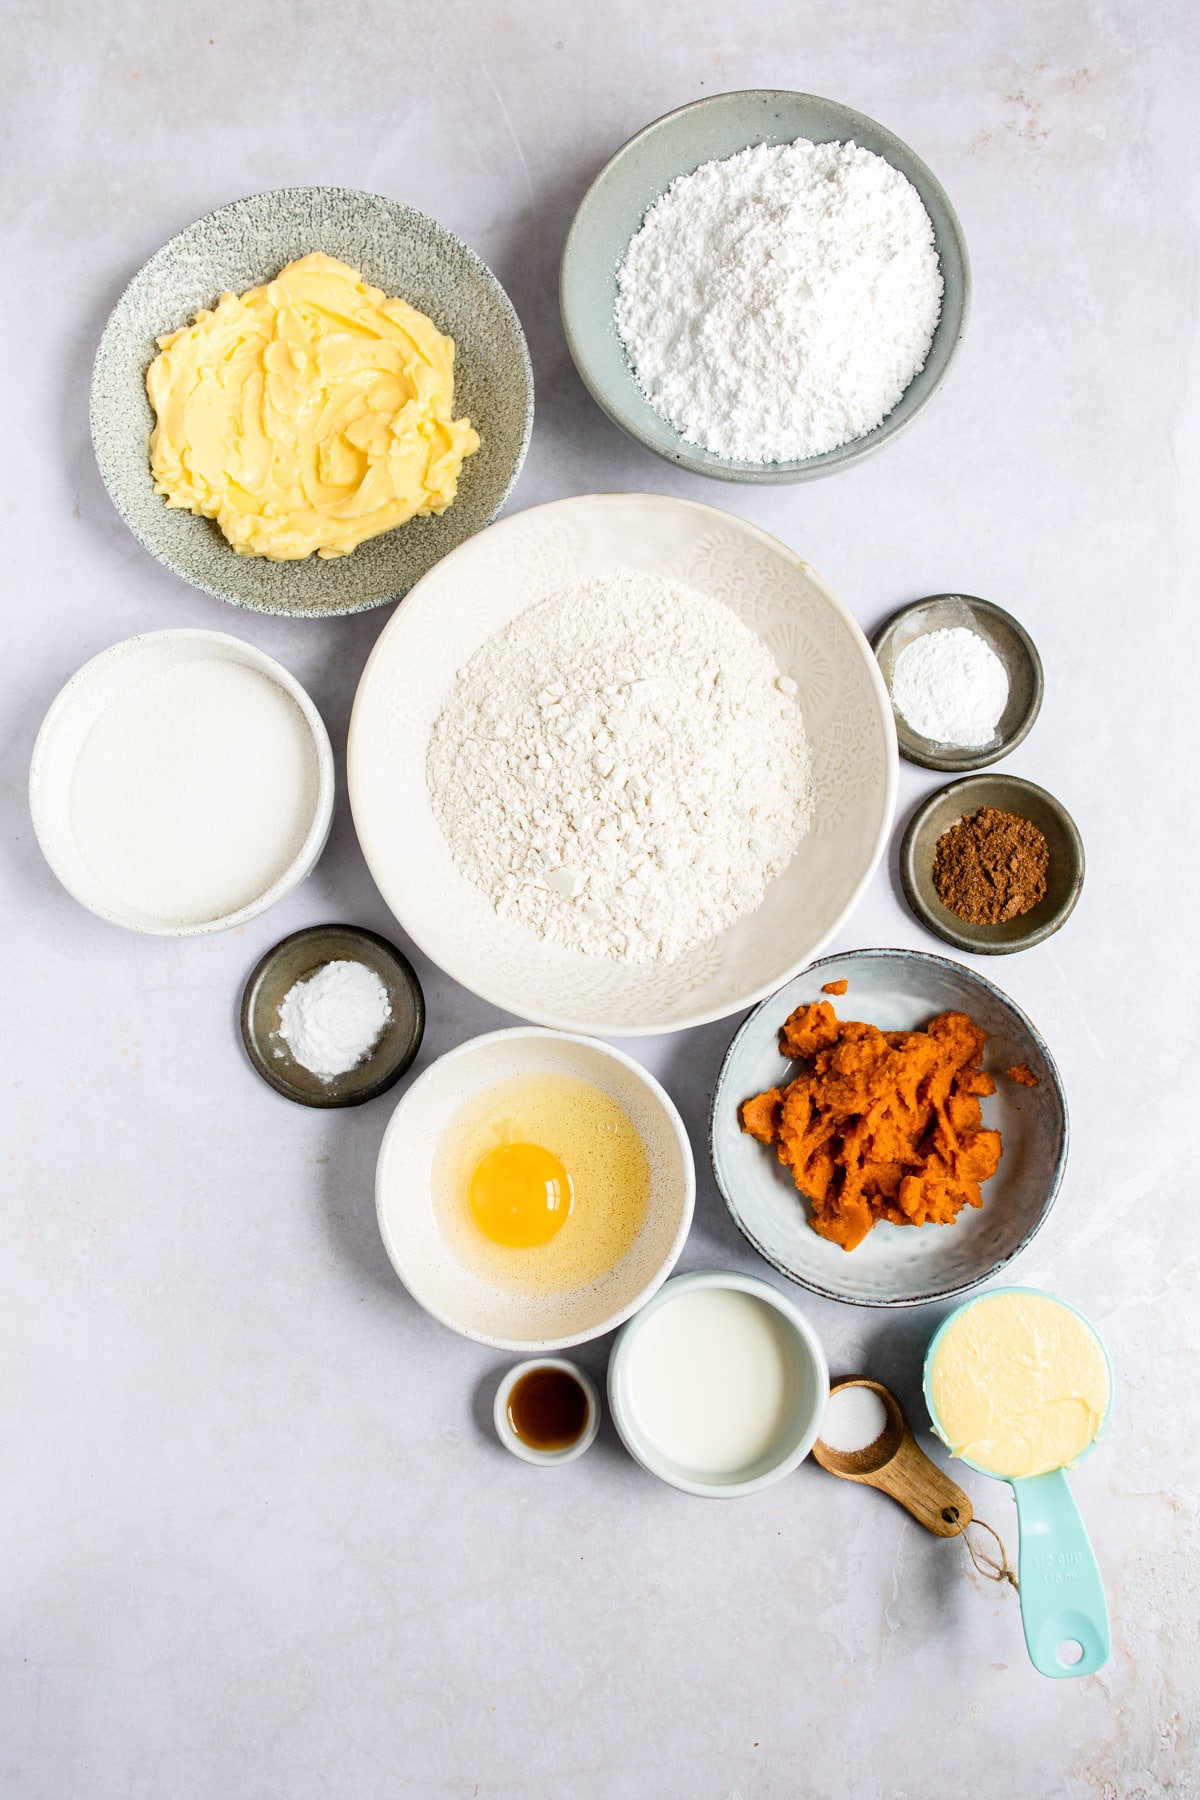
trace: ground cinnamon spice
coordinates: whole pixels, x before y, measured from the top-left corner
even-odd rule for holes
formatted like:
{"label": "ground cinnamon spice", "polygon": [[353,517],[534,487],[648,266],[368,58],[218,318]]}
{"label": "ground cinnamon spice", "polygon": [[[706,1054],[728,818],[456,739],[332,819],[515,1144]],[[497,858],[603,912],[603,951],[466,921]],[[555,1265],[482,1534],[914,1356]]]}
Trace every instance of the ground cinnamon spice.
{"label": "ground cinnamon spice", "polygon": [[984,807],[943,832],[935,847],[932,875],[934,886],[944,905],[962,921],[974,924],[996,924],[1024,915],[1045,896],[1049,849],[1045,836],[1031,821],[998,809]]}

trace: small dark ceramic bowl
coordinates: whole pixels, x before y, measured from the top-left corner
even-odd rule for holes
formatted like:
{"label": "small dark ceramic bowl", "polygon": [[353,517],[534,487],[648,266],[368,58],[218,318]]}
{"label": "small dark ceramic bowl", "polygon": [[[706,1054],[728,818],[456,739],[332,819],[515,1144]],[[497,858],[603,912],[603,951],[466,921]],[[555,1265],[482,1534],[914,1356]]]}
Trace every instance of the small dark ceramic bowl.
{"label": "small dark ceramic bowl", "polygon": [[[301,1104],[323,1109],[359,1105],[388,1091],[411,1065],[419,1050],[424,1028],[424,1000],[417,976],[405,957],[381,936],[362,928],[335,924],[307,928],[293,933],[269,950],[253,971],[242,995],[241,1032],[250,1060],[260,1075],[284,1097]],[[343,1074],[324,1081],[295,1060],[279,1032],[281,1003],[291,987],[333,960],[355,961],[371,969],[386,987],[392,1015],[373,1050],[360,1064]]]}
{"label": "small dark ceramic bowl", "polygon": [[994,604],[970,595],[942,594],[915,602],[893,615],[871,641],[890,695],[896,657],[914,640],[936,630],[965,627],[976,632],[999,657],[1009,679],[1008,701],[992,736],[984,746],[963,748],[937,743],[916,733],[892,701],[900,755],[922,767],[961,774],[987,766],[1005,757],[1027,737],[1040,711],[1044,684],[1041,660],[1031,637],[1014,617]]}
{"label": "small dark ceramic bowl", "polygon": [[[1031,782],[1007,775],[974,775],[940,788],[918,807],[908,824],[900,848],[900,873],[906,899],[914,914],[929,930],[961,950],[979,954],[1006,954],[1039,944],[1059,930],[1073,911],[1084,883],[1085,861],[1082,839],[1069,813],[1053,795]],[[996,924],[971,924],[959,918],[940,901],[933,883],[932,872],[936,843],[947,829],[983,807],[992,807],[1029,820],[1045,835],[1049,849],[1046,895],[1031,910],[1016,918]]]}

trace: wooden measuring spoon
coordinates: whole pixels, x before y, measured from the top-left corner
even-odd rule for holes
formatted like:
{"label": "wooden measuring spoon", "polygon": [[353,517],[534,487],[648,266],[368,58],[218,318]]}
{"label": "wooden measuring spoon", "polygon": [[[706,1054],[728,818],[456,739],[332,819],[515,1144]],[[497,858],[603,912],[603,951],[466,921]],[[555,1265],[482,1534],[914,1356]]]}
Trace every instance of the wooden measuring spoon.
{"label": "wooden measuring spoon", "polygon": [[885,1385],[866,1377],[850,1377],[831,1384],[830,1397],[842,1389],[857,1386],[868,1388],[883,1402],[889,1419],[878,1439],[865,1448],[854,1452],[840,1452],[818,1438],[811,1453],[820,1466],[837,1477],[877,1488],[899,1502],[922,1526],[941,1538],[957,1537],[974,1518],[970,1498],[924,1454],[917,1444],[899,1401]]}

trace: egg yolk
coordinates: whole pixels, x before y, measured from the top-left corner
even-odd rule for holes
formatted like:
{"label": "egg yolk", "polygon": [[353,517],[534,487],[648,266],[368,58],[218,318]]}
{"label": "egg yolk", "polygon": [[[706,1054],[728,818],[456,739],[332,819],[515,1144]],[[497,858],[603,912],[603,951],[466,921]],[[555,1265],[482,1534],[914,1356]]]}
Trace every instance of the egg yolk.
{"label": "egg yolk", "polygon": [[557,1157],[536,1144],[510,1142],[490,1150],[477,1164],[470,1179],[469,1196],[470,1211],[481,1232],[495,1243],[512,1248],[526,1248],[546,1244],[560,1229],[572,1210],[573,1190],[569,1174]]}

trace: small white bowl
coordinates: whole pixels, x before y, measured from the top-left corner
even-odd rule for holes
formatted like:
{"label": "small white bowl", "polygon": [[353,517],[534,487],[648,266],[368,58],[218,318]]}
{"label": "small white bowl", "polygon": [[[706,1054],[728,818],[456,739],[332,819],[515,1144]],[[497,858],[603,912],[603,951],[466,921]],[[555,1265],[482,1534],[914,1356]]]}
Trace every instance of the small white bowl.
{"label": "small white bowl", "polygon": [[[30,771],[30,805],[35,834],[49,865],[63,886],[87,909],[109,922],[153,936],[192,937],[235,928],[258,916],[296,887],[312,871],[328,840],[334,809],[334,762],[328,732],[311,698],[287,670],[255,647],[229,634],[197,629],[176,629],[143,634],[120,642],[88,661],[64,686],[49,708],[36,740]],[[111,891],[84,859],[77,844],[70,811],[75,768],[87,737],[105,710],[140,681],[187,660],[224,660],[255,670],[272,680],[296,705],[310,733],[317,774],[311,821],[294,859],[270,887],[231,913],[196,922],[165,918],[137,908]]]}
{"label": "small white bowl", "polygon": [[[697,1271],[674,1278],[623,1328],[614,1346],[608,1369],[608,1397],[611,1416],[629,1453],[649,1472],[682,1491],[702,1497],[729,1498],[756,1493],[788,1475],[807,1456],[818,1436],[829,1391],[828,1362],[814,1330],[789,1298],[761,1279],[732,1271]],[[724,1289],[748,1294],[775,1310],[782,1324],[793,1356],[792,1414],[768,1453],[743,1469],[720,1474],[689,1467],[673,1459],[646,1433],[638,1419],[631,1392],[631,1363],[638,1337],[655,1312],[700,1289]]]}
{"label": "small white bowl", "polygon": [[[592,1380],[576,1363],[560,1358],[547,1357],[527,1360],[517,1364],[505,1375],[496,1392],[493,1413],[496,1432],[503,1446],[520,1459],[533,1464],[547,1466],[572,1462],[590,1448],[598,1433],[601,1414],[599,1395]],[[527,1445],[514,1431],[508,1412],[509,1398],[518,1381],[528,1374],[541,1369],[559,1370],[571,1376],[585,1393],[588,1409],[583,1431],[575,1442],[561,1449],[542,1451]]]}
{"label": "small white bowl", "polygon": [[[627,1055],[597,1040],[540,1029],[519,1027],[487,1034],[457,1046],[425,1070],[399,1101],[383,1139],[377,1167],[376,1200],[380,1232],[393,1267],[410,1294],[437,1320],[471,1339],[498,1348],[539,1353],[561,1350],[615,1329],[653,1295],[675,1265],[691,1225],[695,1194],[694,1163],[688,1135],[674,1104],[658,1082]],[[559,1294],[522,1296],[493,1287],[461,1264],[444,1238],[433,1206],[433,1158],[449,1122],[472,1095],[510,1076],[533,1072],[567,1075],[595,1083],[625,1109],[642,1138],[650,1164],[650,1197],[646,1218],[635,1241],[615,1267],[586,1286]]]}

